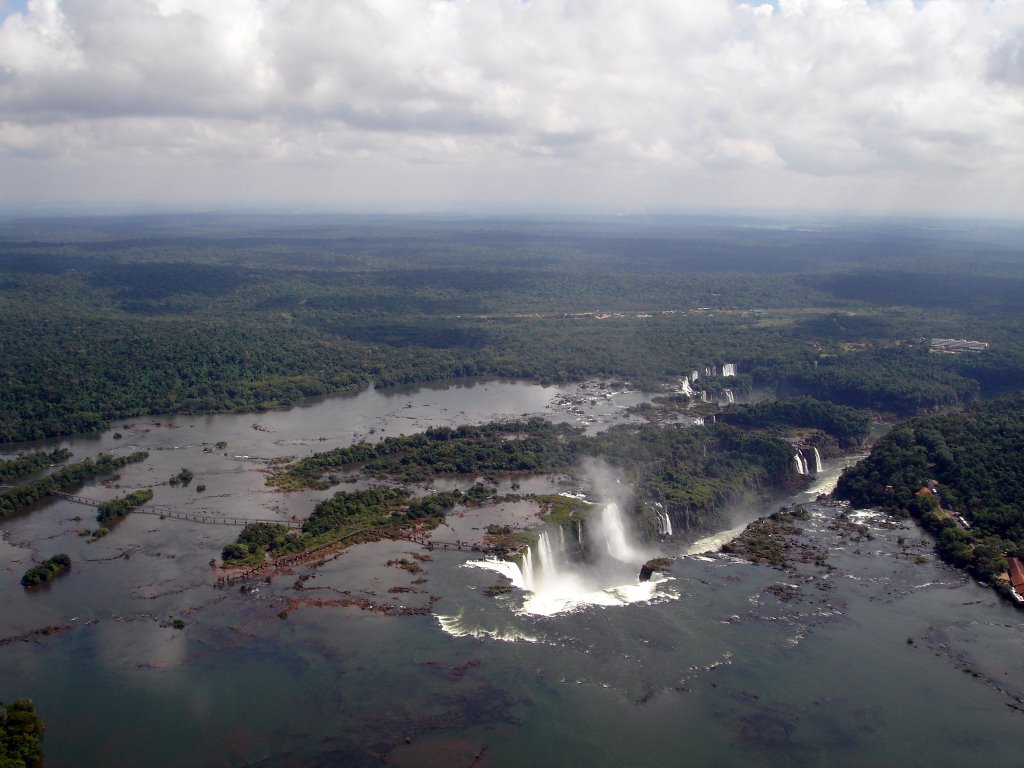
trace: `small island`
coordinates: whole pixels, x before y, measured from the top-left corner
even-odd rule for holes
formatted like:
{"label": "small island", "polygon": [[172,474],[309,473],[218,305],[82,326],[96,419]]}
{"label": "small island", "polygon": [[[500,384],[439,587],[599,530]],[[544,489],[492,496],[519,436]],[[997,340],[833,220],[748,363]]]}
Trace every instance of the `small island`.
{"label": "small island", "polygon": [[31,588],[47,582],[70,570],[71,566],[71,558],[66,554],[61,553],[53,556],[39,565],[30,568],[21,578],[21,584],[26,588]]}

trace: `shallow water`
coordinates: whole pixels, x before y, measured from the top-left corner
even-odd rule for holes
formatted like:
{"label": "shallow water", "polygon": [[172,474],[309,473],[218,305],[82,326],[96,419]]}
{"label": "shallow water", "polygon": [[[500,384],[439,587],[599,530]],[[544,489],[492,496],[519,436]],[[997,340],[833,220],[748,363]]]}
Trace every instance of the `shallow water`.
{"label": "shallow water", "polygon": [[[720,556],[687,554],[717,549],[721,538],[672,545],[679,556],[667,578],[648,587],[655,600],[621,601],[545,616],[522,611],[527,592],[486,596],[499,575],[465,565],[470,553],[434,549],[414,573],[386,563],[426,553],[408,542],[381,542],[347,550],[299,585],[304,569],[246,592],[213,589],[212,559],[238,530],[133,514],[97,543],[87,544],[76,530],[93,526],[90,508],[59,500],[2,523],[0,639],[0,698],[32,697],[46,721],[48,766],[321,766],[347,765],[614,766],[643,764],[843,766],[878,765],[960,766],[985,758],[1013,765],[1023,745],[1024,668],[1020,613],[934,559],[924,535],[868,513],[858,518],[872,534],[857,541],[830,528],[838,509],[813,503],[814,488],[796,497],[815,511],[806,536],[826,551],[833,571],[811,567],[797,575]],[[369,392],[269,414],[139,420],[118,442],[110,434],[66,441],[78,457],[137,446],[151,450],[149,461],[122,470],[123,488],[164,480],[185,465],[197,474],[189,488],[157,487],[154,502],[252,517],[303,515],[326,493],[271,494],[262,483],[266,458],[322,450],[357,438],[524,413],[546,413],[557,389],[493,381],[456,389],[392,393]],[[72,555],[74,569],[47,589],[26,593],[16,583],[30,561],[63,551]],[[469,510],[450,520],[452,535],[466,540],[487,525],[486,513]],[[93,483],[82,494],[110,499],[124,490]],[[533,478],[531,490],[565,490],[558,478]],[[514,504],[499,515],[524,525],[530,513]],[[66,628],[54,634],[31,634],[47,624]],[[227,449],[203,452],[219,439]]]}

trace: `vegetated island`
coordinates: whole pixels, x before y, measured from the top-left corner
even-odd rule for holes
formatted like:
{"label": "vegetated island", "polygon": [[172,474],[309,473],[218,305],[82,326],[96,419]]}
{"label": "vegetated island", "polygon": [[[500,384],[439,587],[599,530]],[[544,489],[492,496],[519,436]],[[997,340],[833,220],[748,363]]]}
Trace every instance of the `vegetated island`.
{"label": "vegetated island", "polygon": [[152,499],[154,495],[152,489],[146,488],[128,494],[120,498],[104,502],[97,507],[97,521],[103,523],[125,516],[133,510]]}
{"label": "vegetated island", "polygon": [[0,483],[35,472],[65,461],[73,456],[71,451],[65,448],[59,448],[50,452],[38,451],[20,455],[13,459],[7,460],[0,459]]}
{"label": "vegetated island", "polygon": [[[702,530],[715,526],[726,507],[744,499],[762,502],[793,490],[809,480],[794,460],[794,440],[818,440],[824,447],[859,444],[866,438],[870,422],[864,413],[803,398],[773,407],[762,405],[742,429],[721,422],[698,426],[643,424],[618,425],[590,437],[582,429],[535,418],[453,428],[438,427],[414,434],[322,452],[274,468],[266,483],[279,489],[328,488],[345,477],[368,476],[387,483],[427,483],[442,476],[495,477],[571,471],[588,459],[601,459],[616,468],[635,490],[630,513],[645,537],[654,539],[666,515],[676,530]],[[341,491],[319,504],[297,533],[283,525],[251,524],[221,553],[225,565],[260,564],[267,555],[278,559],[343,541],[352,543],[384,535],[408,537],[437,526],[456,504],[479,504],[494,496],[496,490],[480,482],[464,493],[456,491],[411,498],[410,491],[389,485],[356,492]],[[572,498],[529,496],[540,504],[544,520],[565,525],[586,515],[586,505]],[[512,533],[488,532],[487,550],[507,557],[518,547],[529,542]],[[783,413],[799,424],[786,426]],[[736,406],[736,415],[745,413],[747,406]]]}
{"label": "vegetated island", "polygon": [[5,489],[0,491],[0,519],[11,515],[54,492],[65,492],[78,486],[92,478],[130,464],[140,462],[148,458],[148,452],[140,451],[124,456],[116,457],[105,454],[68,465],[46,476],[30,482]]}
{"label": "vegetated island", "polygon": [[44,723],[38,714],[32,701],[27,699],[17,699],[10,705],[0,701],[0,767],[5,768],[40,768],[43,764],[43,755],[41,745],[45,730]]}
{"label": "vegetated island", "polygon": [[53,556],[42,563],[27,570],[21,579],[21,585],[26,588],[32,588],[52,580],[58,576],[70,570],[72,565],[71,558],[66,554],[61,553]]}
{"label": "vegetated island", "polygon": [[899,516],[911,516],[936,537],[936,549],[942,558],[1010,596],[1013,590],[1008,574],[1008,558],[1024,557],[1024,515],[1021,511],[1021,501],[1024,497],[1024,392],[981,403],[963,411],[910,419],[898,424],[875,445],[868,458],[843,473],[833,495],[861,507],[873,506]]}

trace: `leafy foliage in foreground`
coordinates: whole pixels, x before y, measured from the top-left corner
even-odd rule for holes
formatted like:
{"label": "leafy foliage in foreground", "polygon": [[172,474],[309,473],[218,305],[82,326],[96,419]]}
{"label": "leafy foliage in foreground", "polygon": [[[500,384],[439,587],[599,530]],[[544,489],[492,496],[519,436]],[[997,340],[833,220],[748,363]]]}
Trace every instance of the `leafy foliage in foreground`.
{"label": "leafy foliage in foreground", "polygon": [[[1005,570],[1001,554],[1004,549],[1024,556],[1024,510],[1020,507],[1024,494],[1024,392],[984,403],[963,412],[907,420],[879,441],[867,459],[842,474],[834,495],[858,506],[879,506],[893,513],[913,516],[936,535],[939,554],[951,564],[967,568],[985,580]],[[960,527],[950,514],[962,516],[970,525],[969,531]],[[937,495],[928,490],[929,481],[937,482]]]}
{"label": "leafy foliage in foreground", "polygon": [[0,768],[39,768],[43,763],[41,744],[45,729],[42,719],[38,715],[32,702],[27,699],[17,699],[11,704],[6,705],[0,700]]}

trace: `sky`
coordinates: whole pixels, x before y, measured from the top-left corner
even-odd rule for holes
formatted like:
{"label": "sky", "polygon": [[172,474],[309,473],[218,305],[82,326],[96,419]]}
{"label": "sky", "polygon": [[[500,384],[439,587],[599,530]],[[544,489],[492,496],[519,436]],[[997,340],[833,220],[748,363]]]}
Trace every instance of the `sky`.
{"label": "sky", "polygon": [[466,210],[638,212],[790,210],[1024,217],[1024,0],[399,0],[0,0],[0,210],[37,206],[275,207],[292,210]]}

